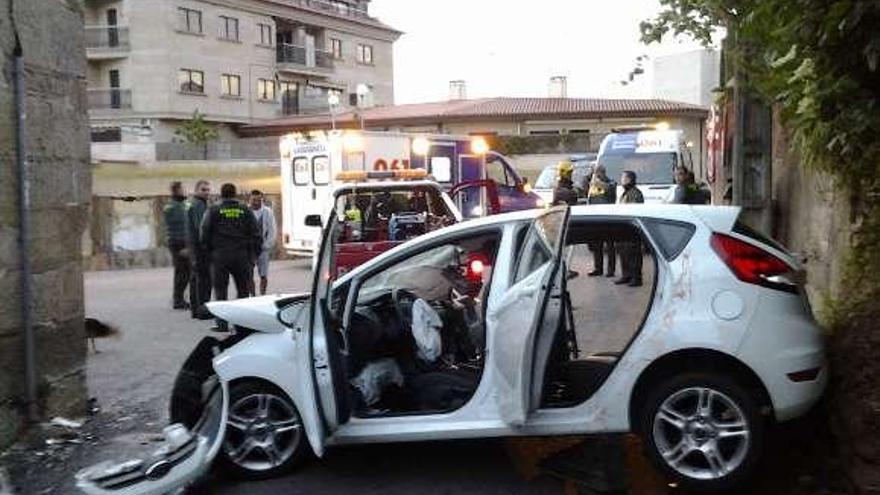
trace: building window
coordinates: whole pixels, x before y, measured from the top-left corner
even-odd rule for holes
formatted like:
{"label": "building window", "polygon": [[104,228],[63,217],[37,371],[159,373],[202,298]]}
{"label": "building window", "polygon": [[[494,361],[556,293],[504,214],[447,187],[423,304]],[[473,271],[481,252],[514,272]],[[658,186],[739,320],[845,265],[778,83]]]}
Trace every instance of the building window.
{"label": "building window", "polygon": [[283,115],[293,115],[299,113],[299,99],[298,82],[282,81],[279,84],[279,91],[281,98]]}
{"label": "building window", "polygon": [[272,37],[272,26],[267,24],[258,24],[260,31],[260,44],[263,45],[270,46],[273,44]]}
{"label": "building window", "polygon": [[204,72],[202,71],[187,69],[181,69],[179,73],[179,82],[180,92],[189,93],[204,94]]}
{"label": "building window", "polygon": [[240,96],[240,76],[236,75],[226,74],[221,74],[221,94],[225,96],[232,96],[236,97]]}
{"label": "building window", "polygon": [[343,55],[343,47],[341,39],[331,38],[331,52],[334,59],[342,59]]}
{"label": "building window", "polygon": [[228,40],[235,41],[239,41],[239,22],[237,18],[225,16],[220,16],[220,38]]}
{"label": "building window", "polygon": [[91,142],[121,142],[121,128],[92,128],[90,133],[91,135]]}
{"label": "building window", "polygon": [[257,88],[258,94],[258,99],[263,100],[268,100],[275,101],[275,81],[267,79],[258,79],[258,84]]}
{"label": "building window", "polygon": [[201,11],[183,7],[179,7],[178,9],[179,29],[186,32],[201,34],[203,32],[202,25],[202,15]]}
{"label": "building window", "polygon": [[358,44],[357,59],[358,63],[373,65],[373,47],[370,45]]}

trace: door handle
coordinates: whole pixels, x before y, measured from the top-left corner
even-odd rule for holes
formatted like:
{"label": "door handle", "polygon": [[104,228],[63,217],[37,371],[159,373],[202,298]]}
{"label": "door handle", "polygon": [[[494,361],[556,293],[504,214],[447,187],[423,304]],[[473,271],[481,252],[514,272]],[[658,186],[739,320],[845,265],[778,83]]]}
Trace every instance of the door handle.
{"label": "door handle", "polygon": [[312,188],[311,191],[312,200],[315,200],[316,198],[316,189],[314,188]]}

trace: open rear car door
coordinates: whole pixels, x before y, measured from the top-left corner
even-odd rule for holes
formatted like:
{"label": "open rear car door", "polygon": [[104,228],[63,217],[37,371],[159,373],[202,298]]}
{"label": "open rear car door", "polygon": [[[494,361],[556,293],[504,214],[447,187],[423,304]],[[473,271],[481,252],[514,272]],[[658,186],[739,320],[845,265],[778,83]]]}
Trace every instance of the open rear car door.
{"label": "open rear car door", "polygon": [[561,269],[569,211],[567,206],[559,206],[548,210],[536,218],[530,227],[516,255],[517,261],[509,288],[496,307],[490,308],[488,316],[489,327],[494,332],[492,361],[497,373],[497,398],[499,411],[504,422],[514,427],[523,426],[533,405],[534,359],[539,332],[544,325],[544,315],[547,310],[553,288],[558,285],[558,278],[566,276]]}

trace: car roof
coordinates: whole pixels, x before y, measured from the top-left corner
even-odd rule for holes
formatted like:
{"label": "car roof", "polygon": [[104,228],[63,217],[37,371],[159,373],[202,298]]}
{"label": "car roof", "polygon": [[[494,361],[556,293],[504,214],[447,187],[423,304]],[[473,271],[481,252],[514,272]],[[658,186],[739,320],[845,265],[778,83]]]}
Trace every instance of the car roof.
{"label": "car roof", "polygon": [[429,180],[399,180],[397,181],[367,181],[361,182],[355,181],[342,183],[337,187],[337,191],[351,189],[359,190],[380,189],[405,189],[408,187],[431,187],[437,189],[443,189],[437,182]]}
{"label": "car roof", "polygon": [[[730,231],[740,212],[740,207],[667,204],[658,205],[652,204],[609,204],[605,205],[579,205],[571,207],[570,216],[574,218],[600,217],[653,218],[665,220],[682,221],[713,230]],[[385,252],[352,270],[336,281],[334,285],[343,283],[365,271],[371,266],[404,251],[415,249],[422,245],[431,243],[438,238],[492,226],[533,220],[547,209],[531,209],[495,215],[465,221],[427,233]]]}

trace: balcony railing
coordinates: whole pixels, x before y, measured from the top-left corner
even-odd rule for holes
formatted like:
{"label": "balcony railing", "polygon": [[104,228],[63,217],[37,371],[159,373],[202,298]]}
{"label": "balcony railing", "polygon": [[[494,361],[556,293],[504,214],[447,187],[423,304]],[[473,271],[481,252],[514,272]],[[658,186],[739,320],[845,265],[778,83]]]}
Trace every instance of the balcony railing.
{"label": "balcony railing", "polygon": [[88,103],[88,108],[94,110],[123,109],[131,109],[131,89],[125,89],[111,88],[109,89],[91,89],[87,91]]}
{"label": "balcony railing", "polygon": [[280,64],[291,64],[306,68],[314,68],[330,70],[334,69],[334,61],[331,53],[318,50],[309,51],[306,47],[290,44],[278,44],[276,54],[277,54],[276,61]]}
{"label": "balcony railing", "polygon": [[353,17],[358,18],[372,19],[366,10],[351,6],[342,2],[333,2],[325,0],[283,0],[287,3],[291,5],[329,13],[341,16]]}
{"label": "balcony railing", "polygon": [[316,50],[315,55],[316,66],[327,69],[334,69],[334,61],[333,54],[330,52]]}
{"label": "balcony railing", "polygon": [[85,28],[85,38],[86,48],[90,50],[102,51],[130,50],[129,28],[121,26],[89,26]]}
{"label": "balcony railing", "polygon": [[289,44],[279,44],[277,47],[277,63],[288,63],[306,66],[307,59],[306,55],[307,51],[305,47]]}

